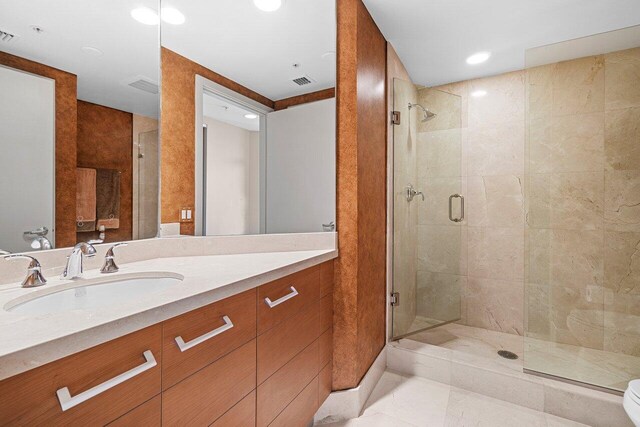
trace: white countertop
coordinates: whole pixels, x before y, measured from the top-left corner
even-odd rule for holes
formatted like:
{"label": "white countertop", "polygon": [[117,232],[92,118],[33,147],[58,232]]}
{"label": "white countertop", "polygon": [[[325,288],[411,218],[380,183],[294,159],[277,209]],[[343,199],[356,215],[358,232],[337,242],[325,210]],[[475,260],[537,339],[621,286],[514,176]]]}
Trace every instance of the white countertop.
{"label": "white countertop", "polygon": [[77,286],[79,282],[49,277],[46,285],[39,288],[27,289],[21,288],[19,283],[0,285],[0,380],[146,327],[304,269],[337,257],[337,250],[315,250],[161,258],[122,264],[119,272],[108,276],[100,274],[98,270],[86,271],[83,280],[102,278],[112,279],[116,277],[138,273],[166,272],[184,276],[182,281],[161,291],[149,293],[142,299],[132,300],[122,304],[107,306],[91,310],[73,310],[43,315],[23,315],[10,312],[4,308],[17,298],[28,298],[35,293],[48,293],[54,289],[64,289]]}

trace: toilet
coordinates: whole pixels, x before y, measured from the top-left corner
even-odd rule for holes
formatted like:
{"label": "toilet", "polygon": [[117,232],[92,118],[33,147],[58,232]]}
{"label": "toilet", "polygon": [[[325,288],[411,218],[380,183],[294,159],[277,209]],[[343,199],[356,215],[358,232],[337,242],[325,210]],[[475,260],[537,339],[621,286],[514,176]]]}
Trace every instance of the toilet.
{"label": "toilet", "polygon": [[640,427],[640,379],[636,379],[629,382],[628,387],[624,394],[623,405],[625,410],[632,421],[636,427]]}

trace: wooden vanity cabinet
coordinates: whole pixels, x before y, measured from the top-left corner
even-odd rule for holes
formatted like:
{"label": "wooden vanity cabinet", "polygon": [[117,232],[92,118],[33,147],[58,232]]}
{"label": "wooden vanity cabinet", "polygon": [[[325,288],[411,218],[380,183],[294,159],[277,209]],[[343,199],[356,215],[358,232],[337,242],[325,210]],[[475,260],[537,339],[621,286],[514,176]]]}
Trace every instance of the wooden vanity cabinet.
{"label": "wooden vanity cabinet", "polygon": [[[0,425],[56,425],[163,426],[213,426],[218,427],[307,426],[331,390],[333,260],[329,261],[184,314],[155,325],[4,380],[0,382]],[[70,407],[63,410],[56,391],[68,387]],[[87,391],[106,384],[110,387],[88,396]]]}
{"label": "wooden vanity cabinet", "polygon": [[[256,427],[284,425],[289,426],[306,426],[328,395],[324,390],[327,386],[327,371],[322,372],[330,363],[332,348],[332,328],[333,306],[332,294],[333,280],[333,262],[328,262],[258,288],[258,311],[263,310],[264,314],[258,317],[257,359],[257,375],[258,376]],[[302,303],[291,303],[297,296],[283,302],[274,308],[265,299],[279,301],[293,289],[298,290],[298,283],[313,282],[312,292],[307,292],[308,298]],[[277,316],[268,317],[271,309],[279,309],[278,322],[271,320]],[[277,282],[277,293],[273,295],[275,288]],[[323,398],[319,398],[321,389]]]}
{"label": "wooden vanity cabinet", "polygon": [[[158,324],[69,356],[10,378],[0,381],[0,425],[41,426],[106,425],[161,393],[161,356],[162,326]],[[66,388],[71,396],[68,407],[63,411],[57,392]],[[78,400],[94,387],[113,385],[104,391],[83,401]],[[133,369],[138,369],[136,374],[116,384],[118,377]],[[147,357],[154,358],[150,362]]]}

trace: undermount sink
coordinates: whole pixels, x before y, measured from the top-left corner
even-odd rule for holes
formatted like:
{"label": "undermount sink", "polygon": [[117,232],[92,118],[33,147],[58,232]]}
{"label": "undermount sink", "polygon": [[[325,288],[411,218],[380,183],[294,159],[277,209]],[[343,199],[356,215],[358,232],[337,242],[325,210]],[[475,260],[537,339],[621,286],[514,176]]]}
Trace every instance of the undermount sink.
{"label": "undermount sink", "polygon": [[183,276],[174,273],[162,272],[155,272],[151,273],[129,274],[91,279],[83,279],[47,289],[46,285],[37,291],[11,301],[5,305],[4,310],[18,314],[38,315],[68,311],[93,309],[135,300],[166,289],[179,283],[183,280]]}

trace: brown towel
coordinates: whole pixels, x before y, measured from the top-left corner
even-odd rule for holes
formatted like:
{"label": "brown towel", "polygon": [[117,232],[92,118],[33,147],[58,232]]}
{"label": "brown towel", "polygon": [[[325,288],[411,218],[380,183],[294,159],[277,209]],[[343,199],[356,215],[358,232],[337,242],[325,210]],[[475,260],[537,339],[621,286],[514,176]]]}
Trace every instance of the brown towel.
{"label": "brown towel", "polygon": [[77,232],[81,232],[94,231],[96,227],[96,170],[88,168],[76,168],[76,175],[77,188],[76,199],[76,226]]}
{"label": "brown towel", "polygon": [[96,201],[97,217],[96,230],[103,226],[107,229],[115,229],[119,228],[120,198],[120,174],[117,170],[105,169],[97,169],[96,180]]}

